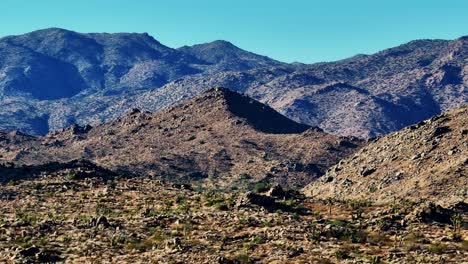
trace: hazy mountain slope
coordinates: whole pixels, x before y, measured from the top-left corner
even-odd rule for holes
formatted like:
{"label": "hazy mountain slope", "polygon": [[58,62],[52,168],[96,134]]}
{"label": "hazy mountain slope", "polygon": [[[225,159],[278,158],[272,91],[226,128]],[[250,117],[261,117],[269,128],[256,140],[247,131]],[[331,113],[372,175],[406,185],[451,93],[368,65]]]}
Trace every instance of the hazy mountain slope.
{"label": "hazy mountain slope", "polygon": [[[61,29],[46,29],[19,36],[11,36],[0,39],[0,43],[7,46],[1,51],[11,60],[21,60],[21,64],[15,66],[22,75],[12,76],[8,69],[13,65],[7,60],[2,67],[2,71],[5,76],[21,83],[25,82],[33,99],[47,99],[68,98],[84,90],[89,93],[98,90],[117,90],[125,87],[125,89],[152,88],[160,86],[169,81],[187,74],[192,74],[200,71],[186,66],[191,59],[176,51],[161,44],[146,34],[131,34],[127,33],[111,34],[82,34]],[[65,94],[57,93],[47,94],[42,91],[51,85],[55,84],[58,91],[69,91]],[[59,80],[37,78],[34,74],[50,73],[50,78],[55,78]],[[60,83],[59,78],[70,81],[68,83]],[[4,91],[3,96],[15,95]],[[56,68],[56,72],[49,70]],[[16,88],[13,83],[12,89]],[[17,50],[21,50],[20,54]]]}
{"label": "hazy mountain slope", "polygon": [[468,186],[467,176],[468,138],[468,107],[464,106],[453,110],[397,132],[377,139],[351,156],[330,169],[321,179],[304,188],[309,195],[323,197],[329,196],[338,198],[351,199],[361,198],[384,202],[391,202],[394,198],[415,200],[424,199],[445,203],[466,202],[467,198],[466,186]]}
{"label": "hazy mountain slope", "polygon": [[7,134],[2,142],[1,154],[4,161],[11,161],[21,164],[38,164],[54,161],[64,162],[74,159],[86,159],[111,169],[131,173],[156,176],[176,180],[187,180],[222,187],[236,186],[240,188],[259,181],[277,182],[290,186],[302,186],[322,174],[326,169],[354,151],[361,145],[361,141],[329,135],[316,128],[294,122],[281,115],[272,109],[252,99],[226,89],[214,89],[173,108],[153,114],[135,111],[115,121],[92,128],[72,127],[60,132],[50,134],[44,137],[24,139],[25,143],[21,144],[22,134]]}

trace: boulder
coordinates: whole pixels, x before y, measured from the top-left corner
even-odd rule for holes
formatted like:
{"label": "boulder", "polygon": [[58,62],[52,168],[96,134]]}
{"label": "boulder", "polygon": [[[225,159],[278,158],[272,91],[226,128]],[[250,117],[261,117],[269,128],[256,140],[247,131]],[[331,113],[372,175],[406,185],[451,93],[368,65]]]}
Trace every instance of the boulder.
{"label": "boulder", "polygon": [[268,196],[261,195],[253,192],[246,192],[246,193],[239,197],[238,202],[237,200],[236,206],[237,208],[248,207],[254,205],[256,205],[264,207],[271,207],[275,205],[276,204],[275,199],[275,198]]}
{"label": "boulder", "polygon": [[412,222],[417,221],[427,223],[436,222],[440,223],[451,224],[451,218],[453,211],[449,209],[443,207],[432,202],[428,202],[419,206],[410,214],[405,219]]}

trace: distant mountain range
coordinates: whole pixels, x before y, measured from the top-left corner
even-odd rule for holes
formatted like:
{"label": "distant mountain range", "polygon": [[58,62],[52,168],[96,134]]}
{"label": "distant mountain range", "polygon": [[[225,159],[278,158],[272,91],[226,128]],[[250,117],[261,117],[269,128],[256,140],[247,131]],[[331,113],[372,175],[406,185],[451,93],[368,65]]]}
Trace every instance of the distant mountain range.
{"label": "distant mountain range", "polygon": [[147,34],[120,33],[84,34],[56,28],[51,28],[17,36],[0,38],[0,129],[21,131],[32,134],[43,134],[69,126],[75,123],[95,125],[121,117],[128,109],[137,108],[149,111],[154,111],[171,106],[181,101],[195,96],[213,87],[225,87],[248,95],[270,106],[286,116],[296,121],[321,128],[328,132],[340,135],[370,137],[390,132],[420,121],[441,112],[467,103],[468,71],[468,36],[452,40],[418,40],[371,55],[361,55],[335,62],[311,64],[287,64],[243,50],[226,41],[219,41],[174,49],[165,46]]}

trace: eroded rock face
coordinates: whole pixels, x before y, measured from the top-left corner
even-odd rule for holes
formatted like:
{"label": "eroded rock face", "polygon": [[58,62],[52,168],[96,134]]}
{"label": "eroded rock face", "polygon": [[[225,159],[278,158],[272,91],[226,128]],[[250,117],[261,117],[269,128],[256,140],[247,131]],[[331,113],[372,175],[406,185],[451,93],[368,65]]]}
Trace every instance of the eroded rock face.
{"label": "eroded rock face", "polygon": [[454,225],[454,222],[457,216],[462,217],[458,220],[463,221],[463,215],[466,215],[468,212],[468,208],[467,203],[463,202],[459,202],[451,205],[448,207],[444,207],[433,202],[424,202],[421,204],[416,206],[414,210],[409,214],[405,216],[405,220],[409,222],[436,223]]}
{"label": "eroded rock face", "polygon": [[52,250],[45,250],[35,246],[31,246],[31,247],[23,249],[20,250],[14,258],[15,260],[20,261],[24,261],[24,263],[54,263],[63,260],[60,256],[60,253],[56,251]]}
{"label": "eroded rock face", "polygon": [[[8,165],[0,165],[0,172],[2,175],[0,182],[4,184],[10,181],[17,181],[31,178],[35,178],[45,174],[55,176],[68,178],[71,180],[96,179],[104,181],[111,179],[117,175],[117,173],[111,170],[99,166],[87,160],[73,160],[69,162],[62,163],[56,162],[49,162],[45,164],[29,165],[24,165],[14,166],[14,164]],[[123,172],[121,175],[125,175]]]}

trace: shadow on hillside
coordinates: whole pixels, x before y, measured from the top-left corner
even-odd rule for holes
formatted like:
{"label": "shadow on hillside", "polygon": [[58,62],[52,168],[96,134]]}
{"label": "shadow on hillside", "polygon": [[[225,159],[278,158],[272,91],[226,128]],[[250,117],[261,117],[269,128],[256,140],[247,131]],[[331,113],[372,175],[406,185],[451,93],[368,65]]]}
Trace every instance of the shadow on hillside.
{"label": "shadow on hillside", "polygon": [[106,169],[86,160],[74,160],[64,163],[55,162],[39,165],[31,165],[15,166],[15,164],[11,163],[0,165],[0,184],[5,184],[14,181],[28,180],[36,178],[42,175],[63,176],[74,179],[95,178],[99,178],[106,181],[118,175],[116,172]]}

